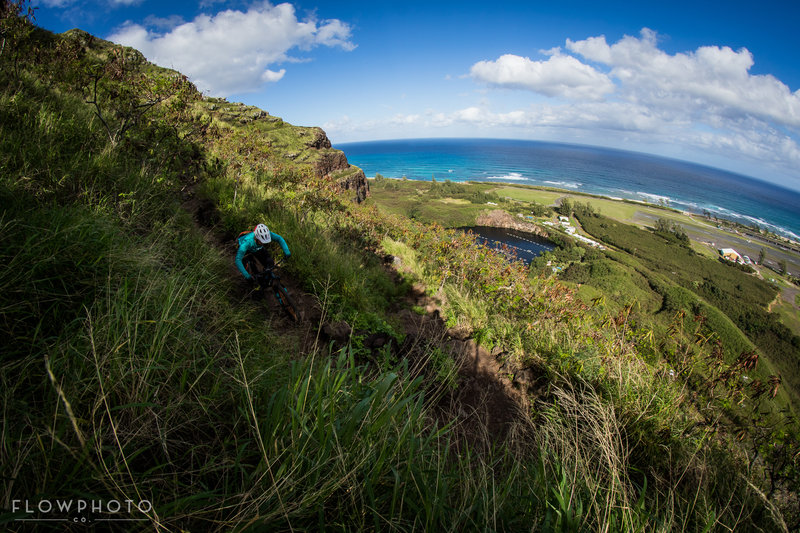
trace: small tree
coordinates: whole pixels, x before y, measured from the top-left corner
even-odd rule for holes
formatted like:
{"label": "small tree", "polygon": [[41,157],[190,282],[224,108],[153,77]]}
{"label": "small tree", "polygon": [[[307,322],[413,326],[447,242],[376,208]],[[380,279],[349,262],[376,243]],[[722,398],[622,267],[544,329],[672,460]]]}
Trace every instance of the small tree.
{"label": "small tree", "polygon": [[681,225],[673,221],[663,218],[659,218],[656,222],[654,231],[668,237],[673,237],[682,243],[687,244],[689,240],[688,236]]}
{"label": "small tree", "polygon": [[562,199],[558,208],[558,212],[562,215],[567,216],[572,216],[573,207],[571,201],[567,198]]}
{"label": "small tree", "polygon": [[764,248],[760,248],[759,254],[757,262],[759,265],[763,265],[765,259],[766,253]]}
{"label": "small tree", "polygon": [[34,9],[29,4],[29,0],[0,0],[0,70],[7,64],[11,64],[16,69],[23,54],[29,52],[28,48],[21,45],[34,29]]}
{"label": "small tree", "polygon": [[96,116],[103,126],[112,144],[118,143],[125,135],[128,130],[140,122],[144,115],[160,103],[171,99],[176,109],[185,107],[192,96],[196,94],[196,90],[184,75],[167,71],[144,72],[145,58],[137,51],[116,46],[106,59],[95,62],[86,68],[83,88],[86,95],[86,102],[94,106]]}

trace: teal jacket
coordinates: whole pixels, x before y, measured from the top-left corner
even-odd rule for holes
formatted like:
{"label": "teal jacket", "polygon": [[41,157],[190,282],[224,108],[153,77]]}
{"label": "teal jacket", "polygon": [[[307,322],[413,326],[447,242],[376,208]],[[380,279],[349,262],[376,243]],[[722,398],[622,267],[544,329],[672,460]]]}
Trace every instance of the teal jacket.
{"label": "teal jacket", "polygon": [[[235,259],[235,264],[244,277],[249,280],[253,277],[248,273],[243,264],[244,257],[248,254],[262,250],[264,246],[258,243],[255,238],[255,235],[252,231],[238,238],[239,247]],[[291,256],[290,251],[283,237],[270,231],[271,238],[273,242],[279,242],[285,256]]]}

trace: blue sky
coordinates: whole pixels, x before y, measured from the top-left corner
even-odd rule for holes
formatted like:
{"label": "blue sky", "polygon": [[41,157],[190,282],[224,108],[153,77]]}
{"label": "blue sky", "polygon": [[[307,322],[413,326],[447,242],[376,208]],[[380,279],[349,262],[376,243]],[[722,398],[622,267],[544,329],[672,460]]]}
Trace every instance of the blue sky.
{"label": "blue sky", "polygon": [[558,1],[358,2],[354,1],[273,3],[258,1],[221,1],[169,2],[145,0],[35,0],[37,24],[58,33],[77,26],[96,35],[141,49],[151,61],[185,72],[206,94],[255,105],[293,124],[324,127],[333,143],[399,138],[454,137],[486,137],[546,140],[604,146],[647,152],[711,165],[800,189],[800,63],[797,59],[800,2],[687,2]]}

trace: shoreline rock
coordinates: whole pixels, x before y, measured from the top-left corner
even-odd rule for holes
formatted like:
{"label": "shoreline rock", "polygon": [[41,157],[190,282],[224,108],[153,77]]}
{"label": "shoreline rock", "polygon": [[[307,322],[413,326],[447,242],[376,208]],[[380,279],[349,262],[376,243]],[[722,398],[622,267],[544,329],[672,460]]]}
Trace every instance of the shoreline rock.
{"label": "shoreline rock", "polygon": [[500,209],[496,209],[477,217],[475,224],[479,226],[486,226],[511,229],[537,235],[542,237],[549,238],[549,234],[546,230],[535,224],[519,220],[510,214]]}

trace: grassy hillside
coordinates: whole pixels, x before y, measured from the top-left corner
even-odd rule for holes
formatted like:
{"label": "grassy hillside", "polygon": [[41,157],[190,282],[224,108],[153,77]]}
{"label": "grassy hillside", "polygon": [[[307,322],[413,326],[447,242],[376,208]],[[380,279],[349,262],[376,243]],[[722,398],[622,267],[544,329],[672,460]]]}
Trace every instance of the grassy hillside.
{"label": "grassy hillside", "polygon": [[[713,401],[701,406],[688,379],[671,377],[659,350],[663,338],[626,320],[626,311],[586,305],[561,281],[533,274],[443,227],[385,213],[351,200],[358,169],[346,167],[318,129],[296,128],[257,109],[201,97],[182,75],[147,64],[139,54],[78,32],[55,36],[5,13],[1,27],[6,45],[0,58],[0,309],[2,422],[0,460],[3,528],[22,531],[39,518],[70,520],[36,527],[80,530],[107,518],[133,520],[100,524],[121,530],[471,530],[634,531],[783,530],[796,525],[796,441],[781,427],[728,419],[716,404],[741,401],[756,411],[769,397],[735,389],[743,366],[722,361]],[[286,238],[293,253],[284,270],[304,308],[306,322],[292,326],[264,302],[252,301],[232,265],[231,237],[261,220]],[[99,509],[43,512],[41,502],[98,501]],[[413,304],[437,301],[439,314],[420,318]],[[399,273],[386,266],[386,255],[394,256]],[[459,191],[442,190],[443,198],[458,198]],[[348,334],[330,333],[346,322]]]}
{"label": "grassy hillside", "polygon": [[762,362],[747,378],[766,380],[781,375],[780,406],[800,405],[800,368],[800,337],[781,322],[792,324],[790,315],[786,318],[768,312],[768,307],[776,299],[778,290],[775,285],[717,260],[718,253],[710,257],[695,252],[695,244],[666,233],[656,233],[620,221],[632,221],[640,211],[682,227],[687,221],[671,210],[587,196],[564,196],[564,192],[520,187],[500,187],[490,184],[444,184],[453,190],[444,195],[435,190],[444,188],[442,184],[378,179],[374,184],[375,201],[383,210],[454,226],[473,226],[478,215],[487,209],[487,201],[493,200],[506,210],[538,215],[540,221],[554,218],[554,210],[543,205],[562,200],[580,206],[580,222],[587,233],[615,248],[605,254],[575,246],[567,240],[559,251],[541,258],[532,268],[539,269],[547,262],[559,264],[564,270],[561,279],[576,285],[583,300],[588,302],[600,298],[609,308],[618,310],[632,302],[636,304],[634,316],[665,334],[675,312],[703,316],[708,330],[720,341],[727,361],[731,362],[744,353],[759,347]]}
{"label": "grassy hillside", "polygon": [[[579,217],[583,228],[593,236],[626,252],[641,264],[640,269],[645,272],[655,293],[664,299],[658,312],[670,314],[677,312],[703,316],[707,327],[720,341],[726,358],[729,362],[757,346],[764,357],[752,377],[766,380],[771,375],[781,375],[794,404],[800,406],[800,371],[800,339],[779,322],[777,315],[768,312],[767,307],[776,297],[778,292],[775,286],[731,265],[698,255],[685,243],[668,234],[661,234],[624,225],[597,214],[583,212]],[[578,279],[590,283],[590,277]]]}

